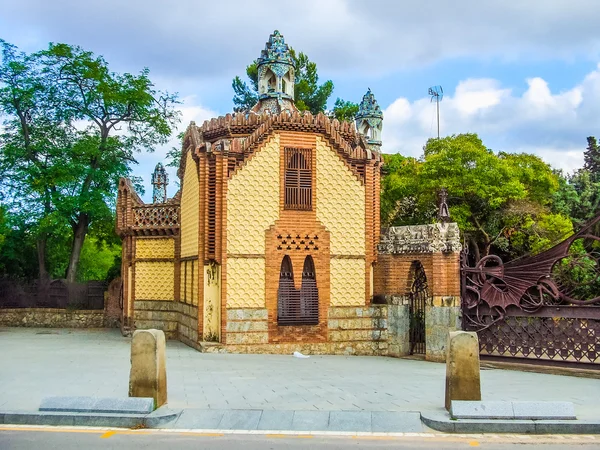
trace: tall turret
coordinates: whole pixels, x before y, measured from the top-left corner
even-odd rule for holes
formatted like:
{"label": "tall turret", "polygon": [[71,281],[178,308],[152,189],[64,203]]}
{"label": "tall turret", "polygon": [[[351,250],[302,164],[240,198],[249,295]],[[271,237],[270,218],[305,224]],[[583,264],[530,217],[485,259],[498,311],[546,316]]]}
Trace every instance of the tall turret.
{"label": "tall turret", "polygon": [[167,200],[167,195],[168,175],[163,165],[159,162],[156,166],[154,171],[152,175],[151,182],[153,186],[153,203],[165,203]]}
{"label": "tall turret", "polygon": [[367,92],[364,96],[359,106],[359,111],[355,117],[357,130],[366,137],[369,144],[377,151],[379,151],[382,143],[381,137],[383,114],[374,96],[369,88]]}
{"label": "tall turret", "polygon": [[258,82],[259,100],[252,110],[259,113],[268,110],[273,113],[279,113],[284,110],[295,111],[294,98],[295,68],[294,61],[288,46],[279,31],[275,30],[270,36],[268,41],[258,60]]}

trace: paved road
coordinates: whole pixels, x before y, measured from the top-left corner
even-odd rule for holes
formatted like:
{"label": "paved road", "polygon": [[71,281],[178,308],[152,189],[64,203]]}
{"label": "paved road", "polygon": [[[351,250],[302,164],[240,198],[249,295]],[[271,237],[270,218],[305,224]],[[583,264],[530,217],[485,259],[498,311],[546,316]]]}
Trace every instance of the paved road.
{"label": "paved road", "polygon": [[525,448],[569,449],[587,450],[597,449],[600,443],[600,437],[592,436],[569,436],[455,435],[415,434],[408,436],[350,436],[273,435],[207,434],[188,432],[163,432],[159,430],[114,431],[98,430],[72,430],[48,429],[42,430],[24,429],[0,430],[0,450],[80,450],[109,449],[120,450],[136,448],[162,450],[166,448],[187,449],[241,449],[247,450],[288,449],[343,450],[350,448],[371,449],[389,449],[393,448],[450,450],[475,448],[498,450]]}
{"label": "paved road", "polygon": [[[167,353],[169,408],[230,409],[341,411],[412,411],[441,410],[444,396],[445,365],[421,361],[378,357],[314,356],[308,359],[297,359],[287,355],[250,355],[202,354],[178,342],[168,341]],[[0,410],[37,410],[42,398],[48,396],[78,396],[127,397],[128,389],[130,340],[122,337],[118,331],[0,328]],[[600,381],[593,379],[492,369],[482,371],[482,395],[485,400],[520,400],[573,401],[580,419],[597,419]]]}

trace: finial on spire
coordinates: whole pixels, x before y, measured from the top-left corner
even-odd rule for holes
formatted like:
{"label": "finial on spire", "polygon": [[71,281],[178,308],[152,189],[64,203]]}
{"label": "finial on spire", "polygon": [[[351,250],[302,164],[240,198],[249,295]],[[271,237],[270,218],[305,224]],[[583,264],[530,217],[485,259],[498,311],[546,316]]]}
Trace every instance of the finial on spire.
{"label": "finial on spire", "polygon": [[449,209],[447,203],[448,193],[446,188],[442,187],[438,194],[439,199],[438,214],[438,219],[443,223],[448,223],[450,220]]}
{"label": "finial on spire", "polygon": [[279,113],[284,110],[293,111],[297,110],[294,104],[295,63],[290,50],[284,39],[283,35],[276,29],[270,36],[257,61],[259,101],[252,109],[253,112],[260,113],[267,111],[274,113]]}
{"label": "finial on spire", "polygon": [[383,114],[381,109],[369,87],[365,95],[364,95],[360,104],[358,112],[355,117],[357,130],[367,138],[368,142],[378,150],[382,143],[381,141],[381,137]]}
{"label": "finial on spire", "polygon": [[168,175],[163,165],[159,162],[156,166],[154,171],[152,175],[151,182],[153,186],[153,203],[165,203],[167,199],[167,195]]}

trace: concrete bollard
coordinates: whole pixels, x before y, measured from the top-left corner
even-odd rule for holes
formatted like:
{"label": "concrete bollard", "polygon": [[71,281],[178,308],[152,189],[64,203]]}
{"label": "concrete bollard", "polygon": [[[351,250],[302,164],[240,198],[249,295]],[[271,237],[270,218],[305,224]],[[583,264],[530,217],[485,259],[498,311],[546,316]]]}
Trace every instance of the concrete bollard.
{"label": "concrete bollard", "polygon": [[166,356],[165,345],[165,337],[164,332],[160,330],[151,329],[149,330],[136,330],[133,334],[131,346],[131,365],[129,385],[129,397],[145,397],[154,399],[154,405],[155,409],[161,406],[167,402]]}
{"label": "concrete bollard", "polygon": [[473,332],[455,331],[449,333],[448,338],[446,358],[446,377],[445,406],[447,410],[450,410],[452,400],[462,400],[481,401],[480,374],[479,347],[477,334]]}

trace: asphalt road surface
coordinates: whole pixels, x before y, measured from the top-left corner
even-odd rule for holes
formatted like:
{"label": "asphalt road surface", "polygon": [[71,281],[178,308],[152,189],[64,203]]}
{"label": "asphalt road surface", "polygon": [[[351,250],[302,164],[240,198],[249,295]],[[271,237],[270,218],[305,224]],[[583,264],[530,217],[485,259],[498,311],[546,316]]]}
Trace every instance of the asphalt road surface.
{"label": "asphalt road surface", "polygon": [[458,435],[417,433],[395,436],[353,436],[234,434],[212,434],[188,431],[134,430],[118,430],[46,427],[41,428],[29,427],[4,426],[0,428],[0,450],[20,450],[39,449],[48,450],[113,449],[117,450],[132,449],[188,449],[247,450],[292,449],[331,450],[355,448],[368,449],[433,449],[437,450],[479,448],[493,450],[524,448],[532,448],[596,450],[600,447],[600,436],[582,436],[560,435],[547,436],[497,435]]}

